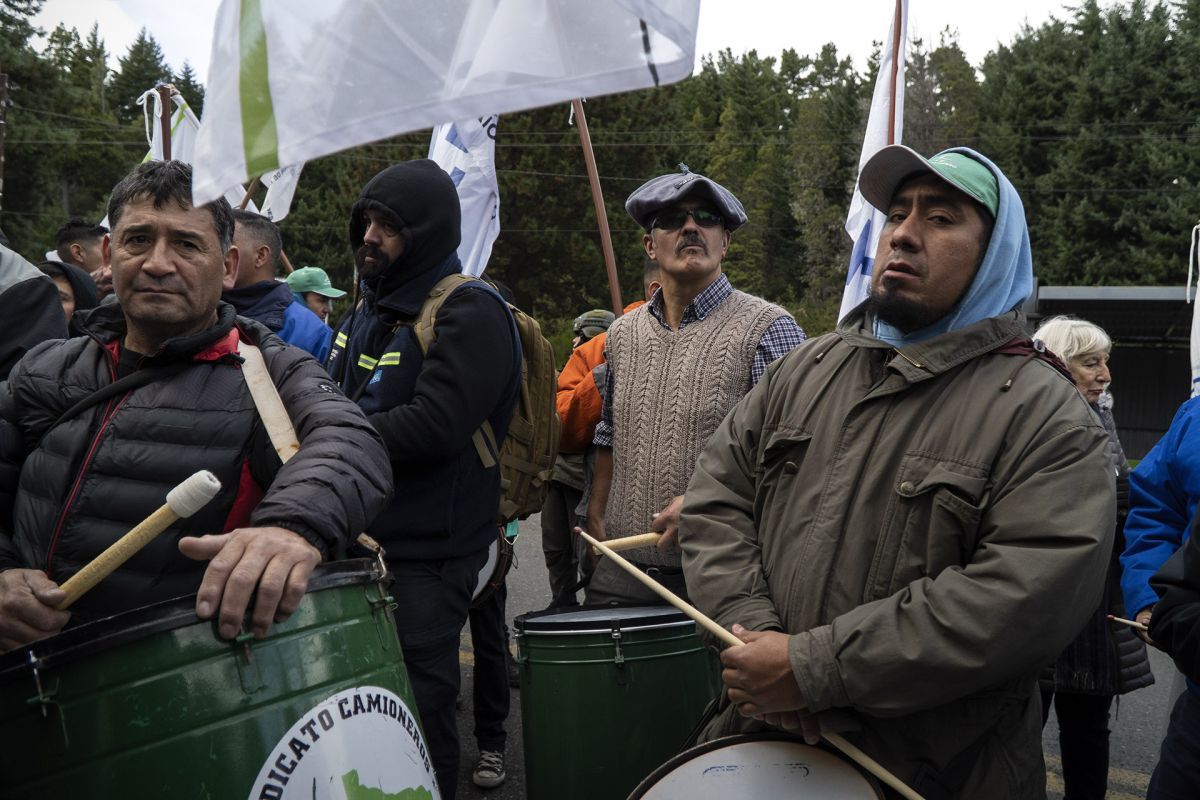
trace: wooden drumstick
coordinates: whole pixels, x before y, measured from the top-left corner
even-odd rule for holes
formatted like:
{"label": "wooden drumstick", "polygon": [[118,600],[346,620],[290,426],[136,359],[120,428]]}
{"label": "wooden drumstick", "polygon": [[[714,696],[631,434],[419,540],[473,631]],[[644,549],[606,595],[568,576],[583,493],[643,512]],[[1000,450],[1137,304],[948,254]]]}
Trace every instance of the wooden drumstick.
{"label": "wooden drumstick", "polygon": [[1148,626],[1140,622],[1133,620],[1117,617],[1111,614],[1107,615],[1108,620],[1119,623],[1143,632],[1148,632]]}
{"label": "wooden drumstick", "polygon": [[[616,552],[648,546],[656,545],[663,534],[653,532],[641,534],[610,540],[604,540],[610,550]],[[593,553],[597,555],[601,554],[600,550],[593,546]]]}
{"label": "wooden drumstick", "polygon": [[221,490],[221,483],[211,472],[204,470],[195,473],[167,493],[166,503],[101,553],[61,586],[67,597],[55,607],[64,611],[83,595],[124,563],[146,545],[179,519],[190,517],[211,500]]}
{"label": "wooden drumstick", "polygon": [[[610,546],[592,537],[577,527],[577,532],[598,551],[609,558],[646,587],[689,617],[727,645],[740,646],[746,644],[732,633],[664,587],[614,551]],[[861,750],[836,733],[824,733],[823,738],[830,744],[908,800],[925,800],[922,796]]]}

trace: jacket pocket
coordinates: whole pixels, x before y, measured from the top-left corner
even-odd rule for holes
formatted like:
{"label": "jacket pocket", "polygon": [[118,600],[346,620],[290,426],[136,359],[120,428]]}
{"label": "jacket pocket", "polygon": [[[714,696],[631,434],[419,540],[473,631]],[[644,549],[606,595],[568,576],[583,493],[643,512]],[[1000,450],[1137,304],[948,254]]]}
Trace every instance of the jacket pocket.
{"label": "jacket pocket", "polygon": [[889,501],[867,586],[869,594],[863,599],[868,600],[889,596],[908,584],[923,577],[935,577],[946,568],[967,565],[976,547],[982,514],[981,508],[988,485],[988,470],[981,465],[966,463],[926,453],[908,453],[903,458]]}

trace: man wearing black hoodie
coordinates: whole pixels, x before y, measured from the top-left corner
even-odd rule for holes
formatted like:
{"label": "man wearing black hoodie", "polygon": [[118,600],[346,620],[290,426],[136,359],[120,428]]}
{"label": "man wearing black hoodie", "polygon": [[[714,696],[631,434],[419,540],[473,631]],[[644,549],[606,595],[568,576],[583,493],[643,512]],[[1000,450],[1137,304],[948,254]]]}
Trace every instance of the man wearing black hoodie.
{"label": "man wearing black hoodie", "polygon": [[520,351],[513,319],[498,294],[483,282],[471,281],[451,291],[434,320],[435,340],[424,355],[411,328],[425,300],[440,280],[462,270],[456,252],[460,239],[461,210],[453,182],[432,160],[417,160],[389,167],[369,181],[352,210],[349,231],[358,269],[361,301],[337,333],[327,366],[346,394],[357,401],[386,443],[394,470],[395,494],[391,504],[367,531],[385,547],[397,605],[396,617],[406,664],[444,799],[454,800],[459,758],[455,702],[459,687],[458,643],[477,579],[496,531],[501,479],[496,465],[485,466],[471,439],[485,421],[490,422],[498,446],[505,436],[518,389]]}

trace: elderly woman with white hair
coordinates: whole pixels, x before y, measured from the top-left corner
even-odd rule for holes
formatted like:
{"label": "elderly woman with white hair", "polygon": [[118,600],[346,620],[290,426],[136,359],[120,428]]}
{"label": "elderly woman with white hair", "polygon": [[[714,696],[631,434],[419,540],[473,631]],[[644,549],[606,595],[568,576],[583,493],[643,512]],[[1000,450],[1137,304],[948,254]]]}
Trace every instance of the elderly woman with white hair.
{"label": "elderly woman with white hair", "polygon": [[1065,799],[1104,798],[1107,788],[1109,736],[1108,719],[1113,697],[1154,683],[1144,644],[1130,629],[1108,622],[1107,615],[1125,616],[1119,587],[1120,571],[1118,556],[1124,549],[1123,524],[1129,508],[1129,467],[1117,436],[1108,387],[1111,381],[1107,363],[1113,342],[1103,329],[1090,322],[1069,317],[1055,317],[1044,322],[1033,336],[1065,362],[1080,393],[1098,415],[1109,435],[1111,463],[1117,478],[1117,528],[1107,581],[1101,603],[1083,629],[1042,677],[1043,726],[1053,700],[1059,724]]}

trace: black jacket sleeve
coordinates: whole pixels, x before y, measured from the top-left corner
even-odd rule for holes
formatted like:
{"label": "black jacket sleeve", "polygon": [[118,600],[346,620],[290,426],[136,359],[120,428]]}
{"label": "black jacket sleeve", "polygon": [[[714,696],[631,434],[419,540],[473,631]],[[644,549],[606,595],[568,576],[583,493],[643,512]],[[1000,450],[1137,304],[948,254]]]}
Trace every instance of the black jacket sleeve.
{"label": "black jacket sleeve", "polygon": [[55,285],[48,277],[39,275],[16,283],[4,291],[0,298],[0,306],[4,309],[3,324],[0,328],[0,379],[6,378],[16,363],[29,350],[36,345],[47,340],[64,339],[68,336],[65,318]]}
{"label": "black jacket sleeve", "polygon": [[265,495],[251,516],[253,526],[279,526],[304,536],[327,556],[352,542],[389,502],[393,485],[391,467],[380,437],[355,403],[346,398],[317,362],[306,352],[283,344],[278,338],[268,334],[260,345],[270,373],[295,428],[301,445],[299,451],[283,466],[266,436],[255,436],[254,472],[266,471],[273,476]]}
{"label": "black jacket sleeve", "polygon": [[495,410],[512,386],[515,354],[512,329],[507,310],[486,290],[465,286],[455,291],[440,309],[435,321],[436,338],[422,362],[412,401],[369,416],[371,422],[381,434],[395,465],[406,465],[445,461],[469,447],[472,434]]}
{"label": "black jacket sleeve", "polygon": [[1200,543],[1194,521],[1192,533],[1188,540],[1160,569],[1149,582],[1161,598],[1154,608],[1149,633],[1152,639],[1171,656],[1180,670],[1193,681],[1200,681]]}

